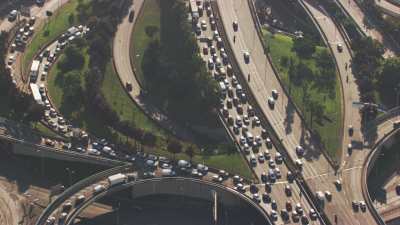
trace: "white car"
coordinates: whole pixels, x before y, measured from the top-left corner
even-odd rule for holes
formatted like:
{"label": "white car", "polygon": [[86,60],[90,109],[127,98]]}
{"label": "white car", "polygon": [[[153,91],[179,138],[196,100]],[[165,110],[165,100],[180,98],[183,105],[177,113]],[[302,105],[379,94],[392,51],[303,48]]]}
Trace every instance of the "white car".
{"label": "white car", "polygon": [[268,103],[271,108],[273,108],[275,104],[275,101],[273,97],[269,97],[268,99]]}
{"label": "white car", "polygon": [[274,99],[278,99],[279,93],[275,88],[273,91],[272,89],[272,96]]}

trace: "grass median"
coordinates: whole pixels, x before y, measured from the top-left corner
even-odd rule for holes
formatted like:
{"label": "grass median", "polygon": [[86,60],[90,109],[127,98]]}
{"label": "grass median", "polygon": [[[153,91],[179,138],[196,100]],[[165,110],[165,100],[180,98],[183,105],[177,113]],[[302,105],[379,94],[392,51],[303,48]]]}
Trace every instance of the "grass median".
{"label": "grass median", "polygon": [[[327,51],[327,47],[317,46],[316,51],[310,58],[301,58],[292,50],[294,42],[292,37],[281,34],[272,34],[268,31],[264,29],[264,40],[269,49],[273,64],[277,69],[282,80],[286,88],[289,92],[294,102],[301,111],[305,118],[307,123],[320,137],[322,143],[327,151],[328,155],[334,160],[340,159],[341,150],[340,149],[341,132],[342,126],[341,91],[337,73],[330,75],[335,77],[325,77],[329,75],[323,74],[321,66],[318,65],[318,54],[323,51]],[[295,82],[289,78],[289,67],[282,62],[290,58],[295,63],[301,62],[307,66],[315,76],[308,79],[304,79],[300,82]],[[304,102],[311,101],[320,105],[323,109],[321,117],[317,120],[312,118],[309,106]],[[330,81],[326,88],[318,83],[318,79],[322,79]]]}
{"label": "grass median", "polygon": [[160,22],[161,14],[161,10],[159,4],[159,0],[145,0],[144,3],[141,15],[137,19],[136,24],[131,36],[131,40],[130,51],[131,62],[134,62],[137,78],[141,85],[145,85],[145,80],[143,76],[142,64],[144,53],[151,41],[160,38],[160,34],[161,20]]}

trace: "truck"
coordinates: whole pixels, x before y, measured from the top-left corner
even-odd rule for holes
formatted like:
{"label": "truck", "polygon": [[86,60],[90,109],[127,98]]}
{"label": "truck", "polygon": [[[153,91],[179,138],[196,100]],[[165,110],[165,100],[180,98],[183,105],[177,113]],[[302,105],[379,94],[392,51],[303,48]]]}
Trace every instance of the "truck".
{"label": "truck", "polygon": [[117,173],[119,174],[112,175],[108,177],[108,181],[111,187],[112,186],[119,184],[124,183],[127,181],[127,176],[121,173]]}
{"label": "truck", "polygon": [[225,82],[220,81],[222,82],[219,82],[219,85],[221,96],[225,96],[226,94],[226,87],[224,83]]}
{"label": "truck", "polygon": [[41,94],[40,93],[39,88],[37,84],[32,83],[31,82],[30,87],[34,100],[38,103],[36,104],[43,105],[44,105]]}
{"label": "truck", "polygon": [[38,60],[33,60],[31,67],[30,74],[30,81],[31,83],[35,83],[37,79],[40,63],[40,61]]}

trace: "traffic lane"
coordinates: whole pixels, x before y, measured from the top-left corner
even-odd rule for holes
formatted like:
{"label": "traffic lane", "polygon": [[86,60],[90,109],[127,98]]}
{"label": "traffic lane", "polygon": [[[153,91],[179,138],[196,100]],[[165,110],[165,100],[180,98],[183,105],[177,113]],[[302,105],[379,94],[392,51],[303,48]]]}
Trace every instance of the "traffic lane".
{"label": "traffic lane", "polygon": [[140,86],[135,74],[131,65],[130,56],[131,34],[133,30],[135,22],[139,14],[140,8],[142,7],[144,0],[136,0],[132,2],[131,10],[135,11],[135,15],[133,21],[129,23],[129,15],[126,15],[122,22],[118,26],[116,34],[113,43],[113,58],[117,72],[122,82],[124,87],[128,82],[132,84],[132,90],[129,94],[133,97],[136,97],[140,95]]}
{"label": "traffic lane", "polygon": [[[322,6],[318,9],[315,4],[311,4],[307,1],[304,1],[304,3],[314,16],[319,24],[322,31],[325,35],[332,50],[337,63],[343,89],[344,100],[343,104],[345,108],[343,117],[344,121],[343,128],[343,135],[342,158],[343,160],[347,150],[347,145],[353,142],[358,142],[362,141],[361,126],[361,117],[358,108],[354,107],[352,103],[360,101],[360,96],[354,75],[352,74],[351,67],[351,56],[350,51],[345,44],[345,41],[341,35],[332,19],[326,16],[322,11]],[[351,138],[348,134],[348,127],[353,125],[354,133]],[[338,47],[339,42],[343,46],[343,50],[339,52]]]}
{"label": "traffic lane", "polygon": [[[305,214],[309,215],[309,211],[308,208],[310,208],[309,204],[304,199],[302,201],[299,187],[295,184],[292,185],[284,181],[279,181],[283,178],[277,180],[277,185],[273,185],[272,192],[270,193],[272,200],[276,201],[278,206],[277,210],[278,214],[282,208],[279,208],[279,206],[285,207],[286,202],[291,199],[292,199],[293,204],[301,202],[304,207],[305,205]],[[258,160],[257,165],[253,168],[259,179],[262,173],[267,174],[268,168],[268,160],[262,163]],[[206,31],[202,31],[202,35],[207,37],[213,35],[210,29],[210,23],[206,16],[204,16],[199,18],[205,20],[208,27]],[[261,127],[253,126],[249,125],[249,130],[254,136],[261,136]],[[242,114],[238,114],[236,106],[228,109],[228,114],[234,118],[241,117],[244,115]],[[281,170],[282,177],[285,177],[288,171],[286,165],[282,164],[277,164],[277,167]],[[291,198],[287,196],[284,188],[286,185],[290,185],[292,190]],[[276,155],[276,151],[273,147],[273,149],[269,149],[272,159],[274,159]],[[258,159],[258,153],[251,151],[251,154],[246,155],[247,160],[250,162],[250,157],[253,153]],[[261,154],[267,148],[264,142],[260,148]],[[243,109],[244,113],[248,111],[248,104],[242,104]],[[206,62],[210,57],[209,55],[205,55],[201,52],[202,57]],[[227,96],[224,101],[226,106],[228,99],[231,100],[233,99]],[[226,77],[233,86],[232,77]],[[267,212],[271,213],[272,208],[267,206]],[[239,135],[235,135],[236,140],[239,144]],[[233,88],[233,92],[236,93],[236,88]],[[200,47],[202,43],[198,41]],[[231,126],[228,127],[232,130]],[[263,193],[261,190],[260,195]],[[217,52],[220,53],[219,49]],[[213,43],[215,44],[215,40]]]}
{"label": "traffic lane", "polygon": [[[319,173],[315,173],[314,168],[307,168],[308,163],[304,163],[306,168],[302,169],[304,170],[305,177],[310,177],[311,174],[311,176],[325,173],[329,171],[330,165],[325,161],[324,163],[320,163],[317,167],[317,165],[314,167],[319,169]],[[235,11],[236,10],[226,10],[229,9],[229,5],[223,5],[226,1],[220,1],[217,3],[222,4],[224,9],[225,10],[221,11],[221,15],[223,13]],[[230,16],[223,16],[223,21],[226,27],[229,27],[232,21],[232,18],[229,22],[225,21],[227,20],[226,18]],[[289,147],[289,153],[292,153],[293,158],[297,158],[294,154],[294,147],[293,143],[290,143],[290,138],[288,141],[289,143],[286,143],[286,147],[289,144],[292,144],[292,150],[291,152]],[[240,25],[239,31],[243,25],[243,21],[241,20],[239,21]],[[266,113],[268,116],[268,111],[265,110],[265,105],[261,105],[267,113]],[[232,47],[234,45],[238,46],[238,42],[236,42],[236,44],[231,43]],[[343,196],[339,196],[339,198],[342,198],[341,202],[344,202]],[[236,53],[238,59],[240,60],[242,56],[238,56]],[[286,140],[284,138],[283,142],[285,143]],[[249,25],[245,27],[253,27]],[[252,18],[249,15],[248,18]],[[255,83],[261,83],[256,81]],[[313,163],[315,166],[315,161]],[[246,10],[241,10],[244,11],[248,11]],[[321,160],[319,161],[323,161],[325,160]],[[330,178],[326,178],[324,179],[328,179]],[[316,190],[315,188],[314,186],[314,190]],[[254,58],[250,59],[253,60],[253,59]],[[242,17],[245,18],[247,17]],[[251,41],[246,41],[249,42]],[[250,64],[251,66],[251,61]],[[319,157],[322,158],[324,157]],[[334,181],[333,179],[332,182]]]}
{"label": "traffic lane", "polygon": [[[272,124],[292,158],[296,159],[295,147],[302,142],[306,143],[305,149],[310,152],[307,155],[307,161],[318,164],[317,168],[323,171],[317,171],[307,163],[304,164],[303,173],[306,175],[315,175],[326,172],[326,168],[330,166],[326,160],[321,154],[314,144],[309,142],[309,133],[300,127],[304,127],[300,118],[294,111],[292,123],[288,126],[286,120],[291,120],[281,115],[287,115],[287,98],[281,88],[280,84],[277,80],[271,69],[264,71],[260,71],[259,67],[271,68],[269,63],[264,55],[260,41],[257,37],[253,40],[252,36],[246,34],[252,34],[256,32],[248,6],[239,8],[241,6],[236,0],[232,4],[228,4],[229,1],[218,1],[219,6],[225,9],[220,12],[223,18],[222,21],[229,32],[232,23],[236,20],[239,21],[239,30],[233,34],[228,32],[229,39],[235,55],[239,62],[241,67],[245,74],[251,74],[251,80],[249,84],[253,91],[253,93],[259,103],[262,110]],[[270,96],[273,89],[277,90],[281,93],[273,111],[267,106],[266,99]],[[255,46],[250,53],[250,61],[248,65],[244,63],[242,52],[247,49],[247,44],[251,44]],[[236,35],[236,41],[234,44],[231,36]],[[268,76],[267,80],[263,77],[266,72]],[[239,16],[235,15],[240,12]],[[291,111],[294,109],[289,107]],[[269,82],[264,82],[265,79]],[[241,2],[247,2],[242,0]]]}

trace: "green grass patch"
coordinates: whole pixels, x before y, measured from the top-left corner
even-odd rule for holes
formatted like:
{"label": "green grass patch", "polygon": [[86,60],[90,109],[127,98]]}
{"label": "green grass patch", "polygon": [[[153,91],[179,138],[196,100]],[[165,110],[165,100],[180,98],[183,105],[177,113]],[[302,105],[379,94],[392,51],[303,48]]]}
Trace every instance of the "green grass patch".
{"label": "green grass patch", "polygon": [[[160,38],[160,29],[161,25],[160,18],[161,18],[160,11],[159,0],[146,0],[143,6],[142,13],[137,19],[134,32],[132,32],[130,49],[131,53],[131,60],[135,65],[137,78],[141,85],[145,85],[145,80],[143,76],[142,66],[143,56],[146,49],[150,42],[155,39]],[[158,30],[153,33],[154,30]]]}
{"label": "green grass patch", "polygon": [[[79,0],[71,0],[66,3],[57,11],[43,24],[35,30],[36,32],[33,37],[31,43],[28,45],[22,58],[22,66],[26,72],[29,68],[29,63],[32,61],[35,54],[41,47],[49,43],[60,35],[64,32],[71,26],[77,23],[78,19],[76,17],[70,24],[69,18],[71,14],[77,15],[76,9],[79,4]],[[83,2],[87,2],[90,0],[83,0]]]}
{"label": "green grass patch", "polygon": [[291,58],[296,62],[302,61],[304,63],[315,73],[317,73],[319,69],[316,60],[316,54],[327,48],[322,46],[317,46],[315,55],[308,59],[300,59],[294,51],[292,51],[293,39],[287,35],[277,34],[272,35],[269,31],[264,30],[264,40],[269,48],[273,64],[278,70],[281,78],[287,90],[290,90],[290,94],[293,100],[302,112],[308,124],[311,125],[311,115],[309,110],[304,103],[304,95],[305,91],[310,96],[309,98],[322,104],[324,107],[323,119],[318,123],[313,120],[313,129],[318,133],[325,148],[332,159],[336,160],[340,158],[341,151],[340,146],[341,122],[342,118],[341,101],[342,100],[340,86],[337,75],[333,82],[332,91],[328,93],[324,88],[319,88],[314,78],[308,79],[300,86],[293,83],[289,78],[289,66],[282,65],[281,58]]}
{"label": "green grass patch", "polygon": [[156,125],[154,121],[147,117],[144,113],[133,101],[128,95],[125,91],[111,62],[110,61],[107,65],[105,74],[101,90],[107,102],[119,115],[121,120],[131,121],[138,127],[162,137],[165,139],[165,132],[161,128]]}

